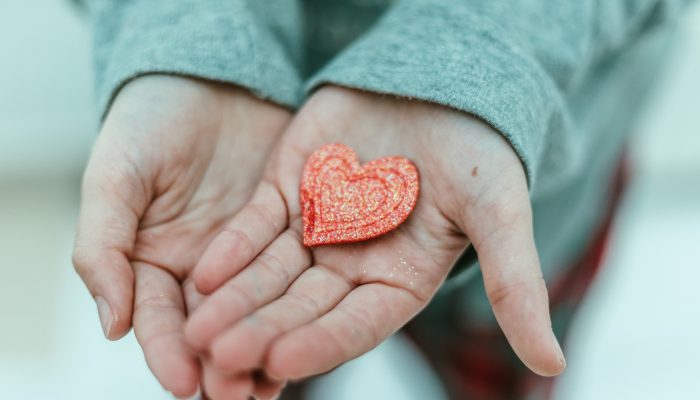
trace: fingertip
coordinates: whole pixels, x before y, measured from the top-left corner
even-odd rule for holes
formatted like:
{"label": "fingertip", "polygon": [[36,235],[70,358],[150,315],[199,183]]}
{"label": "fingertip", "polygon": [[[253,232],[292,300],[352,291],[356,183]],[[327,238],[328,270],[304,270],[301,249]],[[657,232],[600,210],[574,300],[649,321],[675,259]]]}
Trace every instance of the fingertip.
{"label": "fingertip", "polygon": [[[147,360],[151,369],[165,390],[170,391],[175,397],[182,398],[187,398],[192,396],[197,392],[199,384],[200,372],[199,362],[194,355],[186,351],[183,347],[178,351],[175,343],[169,343],[168,348],[154,349],[148,350]],[[162,345],[166,345],[168,341],[164,341]],[[155,354],[160,354],[160,357],[156,357]]]}
{"label": "fingertip", "polygon": [[557,361],[557,365],[558,364],[555,374],[558,375],[562,374],[566,370],[567,366],[567,362],[565,357],[562,352],[561,358],[560,356]]}
{"label": "fingertip", "polygon": [[263,400],[274,400],[279,398],[283,390],[287,385],[287,381],[273,379],[265,370],[257,370],[253,373],[254,387],[253,395],[256,399]]}
{"label": "fingertip", "polygon": [[555,364],[550,367],[542,376],[549,377],[555,377],[560,375],[564,373],[566,369],[567,365],[566,361],[564,357],[560,358],[558,358]]}
{"label": "fingertip", "polygon": [[199,386],[196,380],[187,379],[181,381],[169,391],[172,395],[178,399],[190,399],[199,400]]}
{"label": "fingertip", "polygon": [[551,344],[544,353],[546,355],[540,360],[537,370],[532,370],[540,375],[546,377],[553,377],[562,374],[565,370],[567,365],[566,360],[560,345],[552,331],[551,336]]}
{"label": "fingertip", "polygon": [[196,389],[193,393],[184,395],[185,396],[176,395],[176,394],[171,392],[171,393],[175,398],[183,400],[201,400],[203,395],[200,388],[199,384],[197,384]]}
{"label": "fingertip", "polygon": [[561,374],[565,371],[567,366],[567,362],[561,347],[553,332],[552,333],[552,345],[553,355],[550,357],[550,361],[546,373],[551,374],[547,376],[556,376]]}
{"label": "fingertip", "polygon": [[191,277],[184,279],[186,280],[182,283],[182,287],[185,303],[187,315],[193,315],[196,310],[207,300],[208,296],[206,296],[197,290],[193,280]]}
{"label": "fingertip", "polygon": [[198,381],[193,385],[190,384],[186,385],[181,385],[183,387],[175,388],[169,392],[177,399],[190,400],[199,400],[201,396],[201,392],[200,390]]}
{"label": "fingertip", "polygon": [[194,360],[190,360],[183,364],[179,372],[174,373],[167,377],[163,376],[160,379],[162,386],[177,398],[190,398],[196,395],[199,389],[199,370],[198,366]]}
{"label": "fingertip", "polygon": [[225,282],[228,277],[236,272],[236,266],[231,263],[236,254],[235,243],[230,240],[223,232],[217,236],[210,244],[195,267],[192,274],[195,286],[198,292],[205,295],[209,295]]}
{"label": "fingertip", "polygon": [[546,323],[530,320],[528,324],[523,325],[517,324],[508,324],[500,323],[508,341],[519,359],[531,370],[537,374],[546,377],[551,377],[559,375],[566,369],[566,360],[559,344],[550,328],[545,328]]}
{"label": "fingertip", "polygon": [[526,366],[531,370],[537,374],[544,377],[555,377],[562,374],[566,368],[566,361],[563,357],[561,358],[556,357],[543,361],[539,362],[538,365],[531,363],[526,363]]}
{"label": "fingertip", "polygon": [[208,346],[211,339],[211,336],[209,324],[207,324],[208,314],[206,307],[197,310],[189,319],[185,324],[184,331],[185,342],[196,352],[204,352]]}
{"label": "fingertip", "polygon": [[108,335],[107,333],[106,338],[110,341],[118,341],[128,335],[131,331],[131,327],[130,323],[128,324],[120,324],[116,321]]}
{"label": "fingertip", "polygon": [[73,262],[76,270],[94,299],[103,333],[108,340],[117,340],[123,337],[130,331],[132,324],[133,303],[134,297],[134,273],[126,257],[118,251],[106,251],[92,248],[86,249],[77,245],[73,255]]}
{"label": "fingertip", "polygon": [[111,341],[116,341],[124,337],[130,332],[132,326],[133,298],[130,291],[129,295],[123,294],[122,296],[108,295],[103,296],[98,294],[94,297],[102,330],[105,338]]}
{"label": "fingertip", "polygon": [[214,366],[224,371],[234,373],[254,368],[256,366],[253,360],[255,356],[254,351],[247,351],[247,346],[241,346],[241,343],[233,340],[226,335],[222,335],[214,340],[210,347],[211,361]]}
{"label": "fingertip", "polygon": [[552,331],[539,337],[547,337],[547,339],[537,340],[529,340],[522,338],[517,339],[512,343],[514,351],[527,367],[535,373],[544,377],[553,377],[562,374],[566,368],[567,363],[561,348]]}
{"label": "fingertip", "polygon": [[559,344],[552,330],[547,289],[542,273],[532,231],[531,221],[529,217],[522,219],[520,223],[506,229],[502,227],[494,231],[478,244],[477,249],[480,253],[481,268],[487,295],[497,320],[514,351],[526,366],[538,375],[549,377],[561,374],[566,367],[566,362]]}
{"label": "fingertip", "polygon": [[185,324],[184,333],[188,344],[198,352],[206,352],[216,339],[241,317],[248,313],[248,311],[242,310],[240,304],[230,296],[236,292],[229,290],[226,291],[222,290],[211,296],[199,307],[194,311]]}
{"label": "fingertip", "polygon": [[194,285],[197,291],[198,292],[203,295],[210,295],[215,291],[217,286],[215,281],[212,277],[211,273],[207,270],[211,269],[203,265],[202,261],[199,262],[195,268],[193,272],[192,278],[194,282]]}
{"label": "fingertip", "polygon": [[549,311],[546,288],[543,281],[538,280],[533,283],[521,286],[519,291],[517,286],[503,286],[507,290],[497,290],[489,297],[492,303],[494,313],[508,341],[517,355],[529,369],[541,376],[550,377],[561,374],[566,366],[566,361],[560,346],[553,332]]}
{"label": "fingertip", "polygon": [[202,258],[193,271],[192,278],[196,291],[200,294],[204,296],[210,295],[214,292],[225,282],[225,278],[220,276],[219,271],[223,268],[216,265],[211,265],[210,257],[205,253],[204,257]]}
{"label": "fingertip", "polygon": [[222,319],[217,307],[212,304],[206,304],[193,314],[185,324],[184,331],[185,341],[193,350],[199,353],[207,353],[216,358],[215,352],[228,349],[223,343],[217,344],[217,337],[227,326],[227,320]]}
{"label": "fingertip", "polygon": [[253,390],[253,382],[252,378],[249,374],[229,375],[220,370],[216,369],[213,365],[205,363],[203,372],[204,390],[208,395],[215,399],[248,399]]}
{"label": "fingertip", "polygon": [[308,347],[305,341],[299,340],[293,337],[283,337],[272,344],[267,356],[265,363],[265,371],[271,378],[277,381],[284,381],[300,379],[313,374],[307,372],[309,359],[308,355],[312,353]]}
{"label": "fingertip", "polygon": [[219,346],[213,344],[210,348],[209,352],[211,356],[211,362],[213,366],[224,371],[230,372],[236,370],[235,364],[232,357],[230,357],[224,354]]}

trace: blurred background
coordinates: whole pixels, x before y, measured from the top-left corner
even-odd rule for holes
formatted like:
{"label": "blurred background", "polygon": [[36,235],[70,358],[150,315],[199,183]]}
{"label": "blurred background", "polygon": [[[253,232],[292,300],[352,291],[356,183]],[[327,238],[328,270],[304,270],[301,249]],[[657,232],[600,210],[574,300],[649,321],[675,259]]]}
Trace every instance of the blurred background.
{"label": "blurred background", "polygon": [[[79,178],[97,129],[93,104],[88,27],[66,0],[0,1],[0,283],[0,399],[169,399],[147,368],[133,335],[113,344],[103,339],[93,304],[70,264],[74,226],[79,204]],[[611,247],[602,272],[583,307],[566,348],[569,368],[555,386],[555,399],[700,399],[700,272],[700,44],[700,3],[686,15],[666,69],[651,95],[636,126],[631,152],[634,175],[615,224]],[[441,394],[415,358],[400,351],[406,344],[395,339],[367,356],[337,370],[314,388],[316,399],[439,399]],[[406,381],[407,373],[397,373],[396,365],[415,365],[413,372],[423,378]]]}

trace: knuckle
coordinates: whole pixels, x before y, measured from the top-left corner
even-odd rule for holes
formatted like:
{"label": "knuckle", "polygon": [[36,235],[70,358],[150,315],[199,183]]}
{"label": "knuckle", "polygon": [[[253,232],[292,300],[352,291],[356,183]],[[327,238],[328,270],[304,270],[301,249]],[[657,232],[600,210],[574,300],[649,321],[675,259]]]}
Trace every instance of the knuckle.
{"label": "knuckle", "polygon": [[228,226],[223,229],[223,232],[231,237],[233,243],[237,243],[240,247],[246,259],[250,259],[254,254],[255,247],[253,242],[249,235],[244,231],[238,228],[230,226]]}
{"label": "knuckle", "polygon": [[272,210],[267,206],[255,203],[251,203],[246,206],[251,214],[253,219],[259,221],[262,226],[275,228],[279,225]]}
{"label": "knuckle", "polygon": [[342,337],[337,331],[334,331],[327,327],[319,324],[316,328],[317,335],[319,335],[321,340],[330,344],[328,350],[332,358],[339,360],[346,360],[352,358],[354,352],[351,348],[347,340]]}
{"label": "knuckle", "polygon": [[489,214],[496,222],[499,226],[508,226],[523,219],[527,214],[524,208],[519,205],[517,201],[503,200],[494,203],[488,208]]}
{"label": "knuckle", "polygon": [[75,271],[84,279],[89,277],[92,273],[93,269],[91,268],[92,264],[92,260],[95,259],[90,254],[84,247],[80,247],[76,246],[73,250],[72,257],[71,257],[73,266]]}
{"label": "knuckle", "polygon": [[312,315],[314,319],[319,317],[322,313],[322,308],[316,300],[310,296],[302,292],[296,292],[290,291],[286,294],[290,299],[304,309],[308,310],[310,315]]}
{"label": "knuckle", "polygon": [[480,209],[478,213],[480,219],[487,221],[487,227],[473,237],[474,244],[477,249],[488,243],[492,245],[498,240],[512,235],[514,229],[531,225],[531,211],[529,207],[523,207],[518,201],[499,200]]}
{"label": "knuckle", "polygon": [[547,293],[546,284],[544,280],[541,276],[531,281],[520,281],[508,284],[498,285],[487,289],[487,296],[491,304],[494,308],[501,307],[506,307],[510,304],[520,302],[523,298],[536,293],[540,295],[544,294],[546,296]]}
{"label": "knuckle", "polygon": [[525,184],[519,181],[514,182],[500,183],[496,183],[483,189],[474,201],[472,205],[475,209],[480,211],[479,214],[484,214],[501,223],[509,223],[527,216],[531,213],[530,204],[529,193]]}
{"label": "knuckle", "polygon": [[[243,312],[248,312],[255,309],[258,302],[255,296],[246,288],[234,283],[230,283],[222,287],[227,290],[229,299],[235,304],[240,304],[241,310]],[[225,303],[229,303],[227,300]]]}
{"label": "knuckle", "polygon": [[156,348],[156,344],[163,341],[173,340],[177,340],[180,335],[182,334],[180,330],[176,329],[170,329],[159,331],[153,332],[149,332],[147,335],[138,323],[134,327],[136,335],[141,347],[146,351]]}
{"label": "knuckle", "polygon": [[74,268],[79,274],[85,267],[86,262],[84,254],[81,251],[76,248],[74,248],[71,258]]}
{"label": "knuckle", "polygon": [[[301,230],[290,228],[285,231],[285,233],[289,239],[290,243],[292,243],[297,249],[301,249],[303,252],[306,248],[303,245],[303,238]],[[302,222],[303,223],[301,215],[296,217],[290,221],[290,227],[301,226]]]}
{"label": "knuckle", "polygon": [[291,282],[291,275],[287,267],[283,261],[275,255],[268,252],[263,252],[258,257],[258,261],[262,267],[275,277],[280,283],[282,287],[288,287]]}
{"label": "knuckle", "polygon": [[273,316],[267,314],[263,312],[258,312],[260,313],[253,314],[247,317],[246,322],[255,327],[263,326],[267,327],[267,334],[273,336],[281,334],[287,331],[283,323]]}
{"label": "knuckle", "polygon": [[362,309],[346,307],[342,307],[339,309],[346,314],[352,322],[352,326],[355,327],[356,333],[363,334],[367,336],[368,343],[372,348],[382,340],[376,327],[367,311]]}
{"label": "knuckle", "polygon": [[170,310],[168,309],[180,310],[179,306],[163,295],[152,295],[137,300],[134,305],[135,307],[135,313],[142,312],[146,310],[158,309],[159,310]]}
{"label": "knuckle", "polygon": [[499,286],[487,290],[487,296],[490,303],[495,308],[507,303],[518,292],[518,288],[522,285],[519,283],[514,284]]}
{"label": "knuckle", "polygon": [[71,258],[74,269],[81,279],[85,284],[90,292],[94,295],[99,291],[105,290],[110,285],[118,286],[124,289],[128,289],[126,285],[132,285],[135,275],[128,262],[119,251],[96,247],[75,246]]}
{"label": "knuckle", "polygon": [[84,174],[82,180],[83,190],[88,188],[104,190],[130,188],[133,184],[135,175],[134,170],[119,163],[112,165],[104,165],[100,164],[99,166],[89,165]]}

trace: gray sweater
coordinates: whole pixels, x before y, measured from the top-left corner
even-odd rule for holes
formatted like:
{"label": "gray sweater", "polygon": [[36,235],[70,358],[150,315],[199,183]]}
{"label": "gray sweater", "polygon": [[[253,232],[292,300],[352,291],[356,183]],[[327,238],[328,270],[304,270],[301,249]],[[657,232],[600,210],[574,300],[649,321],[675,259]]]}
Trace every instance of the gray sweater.
{"label": "gray sweater", "polygon": [[[237,84],[251,90],[254,94],[292,109],[297,108],[316,87],[328,83],[429,101],[474,114],[498,129],[518,153],[526,170],[533,202],[535,232],[545,277],[549,280],[580,256],[610,202],[609,185],[637,107],[659,63],[672,21],[688,1],[674,0],[302,0],[85,0],[94,26],[94,50],[98,101],[103,114],[122,86],[139,75],[158,73],[178,74]],[[466,254],[444,291],[462,287],[464,312],[490,318],[490,311],[479,279],[470,279],[479,268],[464,268],[475,261],[474,254]]]}

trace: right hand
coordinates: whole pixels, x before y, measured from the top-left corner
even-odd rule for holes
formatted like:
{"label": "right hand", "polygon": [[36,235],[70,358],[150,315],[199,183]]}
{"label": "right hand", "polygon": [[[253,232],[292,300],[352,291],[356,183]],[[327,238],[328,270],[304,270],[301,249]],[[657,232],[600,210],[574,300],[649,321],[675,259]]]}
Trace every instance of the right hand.
{"label": "right hand", "polygon": [[[534,241],[530,200],[524,168],[515,151],[497,130],[470,115],[435,104],[325,85],[311,96],[280,139],[262,181],[250,204],[232,219],[228,228],[210,244],[192,275],[200,292],[213,294],[192,314],[184,331],[193,348],[209,350],[213,366],[234,377],[261,368],[270,376],[282,380],[298,380],[325,372],[374,348],[415,316],[431,300],[460,255],[471,245],[478,252],[484,284],[496,318],[515,352],[532,371],[544,376],[558,375],[565,369],[565,360],[551,327],[547,294]],[[314,150],[333,142],[350,146],[362,162],[399,154],[412,160],[420,172],[421,186],[418,201],[410,217],[394,231],[364,242],[308,247],[303,246],[302,210],[299,199],[304,165]],[[328,198],[339,203],[349,198],[341,191],[333,191]]]}
{"label": "right hand", "polygon": [[[197,357],[188,350],[183,337],[183,329],[188,307],[192,309],[195,290],[190,284],[190,274],[207,245],[224,227],[226,222],[248,201],[260,179],[268,154],[292,116],[288,111],[257,99],[245,91],[232,86],[167,76],[149,76],[136,79],[121,90],[107,116],[85,172],[82,189],[82,201],[73,258],[75,267],[97,303],[100,320],[106,337],[114,340],[126,335],[132,324],[149,366],[164,387],[178,397],[193,396],[199,382],[200,365]],[[248,392],[252,383],[246,380],[228,381],[226,391]],[[208,383],[205,371],[204,384]]]}

